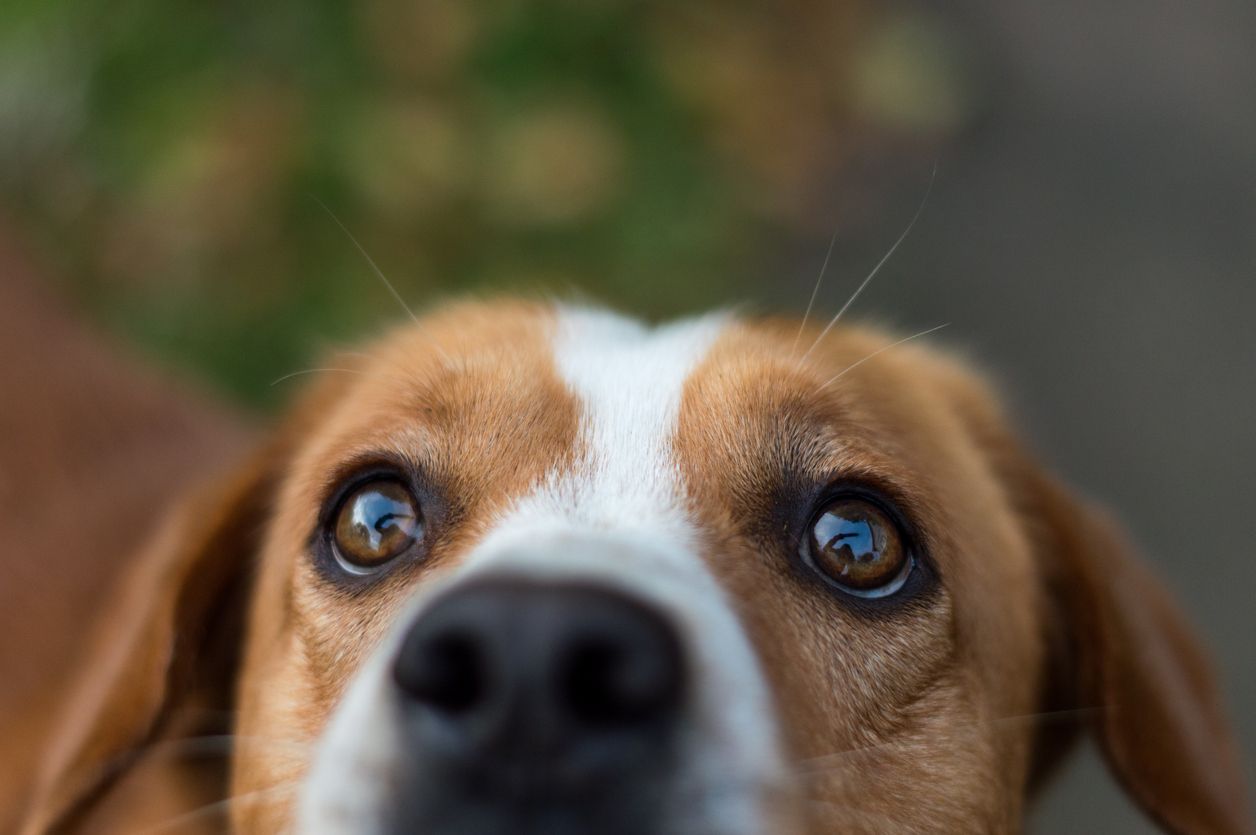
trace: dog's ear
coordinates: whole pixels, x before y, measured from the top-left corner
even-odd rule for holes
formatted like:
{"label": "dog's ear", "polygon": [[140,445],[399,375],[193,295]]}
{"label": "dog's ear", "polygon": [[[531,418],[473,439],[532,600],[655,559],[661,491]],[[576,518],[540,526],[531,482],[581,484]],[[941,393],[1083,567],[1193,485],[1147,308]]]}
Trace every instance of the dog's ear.
{"label": "dog's ear", "polygon": [[[25,835],[71,832],[90,822],[94,832],[102,817],[108,831],[132,831],[132,805],[144,807],[140,814],[148,817],[186,813],[189,806],[225,797],[230,749],[225,745],[208,757],[166,756],[190,737],[230,733],[249,600],[258,557],[277,490],[295,450],[310,431],[344,395],[350,374],[324,376],[303,393],[269,440],[230,473],[176,504],[130,567],[94,631],[40,769],[22,830]],[[348,354],[332,364],[340,370],[360,364]],[[230,741],[228,736],[214,736],[207,741]]]}
{"label": "dog's ear", "polygon": [[1020,453],[1012,480],[1019,486],[1017,498],[1038,550],[1047,598],[1049,641],[1055,657],[1050,684],[1054,694],[1046,709],[1079,708],[1092,719],[1094,733],[1109,767],[1130,796],[1166,830],[1183,835],[1226,835],[1255,832],[1245,796],[1243,772],[1208,656],[1169,594],[1134,553],[1107,515],[1079,500]]}
{"label": "dog's ear", "polygon": [[177,505],[125,576],[84,654],[80,673],[49,745],[24,829],[28,834],[72,831],[125,775],[139,766],[156,741],[174,734],[173,724],[186,721],[188,711],[221,717],[230,711],[251,557],[255,554],[270,500],[279,452],[276,445],[260,452],[222,483],[213,485]]}

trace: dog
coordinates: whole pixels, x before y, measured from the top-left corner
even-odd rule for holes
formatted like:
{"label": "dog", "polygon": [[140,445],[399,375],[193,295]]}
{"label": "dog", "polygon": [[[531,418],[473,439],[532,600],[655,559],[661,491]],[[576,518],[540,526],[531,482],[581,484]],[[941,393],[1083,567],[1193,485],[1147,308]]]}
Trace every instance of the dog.
{"label": "dog", "polygon": [[[550,302],[502,300],[446,304],[356,352],[332,357],[277,428],[225,475],[188,489],[137,551],[74,667],[66,703],[39,730],[21,833],[221,830],[246,833],[718,835],[1019,831],[1028,805],[1085,727],[1129,796],[1164,830],[1187,835],[1253,833],[1241,768],[1207,658],[1176,607],[1104,514],[1063,487],[1023,447],[981,376],[941,349],[870,330],[719,313],[653,327],[605,310]],[[222,469],[230,455],[197,440],[204,472]]]}

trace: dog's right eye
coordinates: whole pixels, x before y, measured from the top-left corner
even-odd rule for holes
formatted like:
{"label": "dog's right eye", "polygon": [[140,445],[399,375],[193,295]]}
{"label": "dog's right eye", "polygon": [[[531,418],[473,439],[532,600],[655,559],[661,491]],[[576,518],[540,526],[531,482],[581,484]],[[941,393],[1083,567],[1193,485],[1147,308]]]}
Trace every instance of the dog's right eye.
{"label": "dog's right eye", "polygon": [[903,587],[915,564],[906,537],[896,522],[880,505],[857,496],[841,496],[823,506],[813,520],[803,546],[803,557],[811,567],[846,593],[857,597],[877,598],[890,596]]}
{"label": "dog's right eye", "polygon": [[352,574],[369,574],[408,551],[423,535],[423,522],[418,502],[410,491],[398,481],[388,479],[370,482],[357,488],[344,499],[336,515],[332,535],[335,557],[341,568]]}

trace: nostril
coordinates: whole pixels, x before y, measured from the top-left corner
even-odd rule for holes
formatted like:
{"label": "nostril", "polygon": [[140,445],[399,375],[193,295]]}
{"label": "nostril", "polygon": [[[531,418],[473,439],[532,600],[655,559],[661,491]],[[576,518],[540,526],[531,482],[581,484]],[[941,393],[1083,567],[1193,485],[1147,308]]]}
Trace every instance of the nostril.
{"label": "nostril", "polygon": [[449,631],[434,635],[410,635],[404,644],[394,667],[394,676],[401,689],[414,700],[434,709],[451,714],[463,713],[474,708],[484,697],[486,673],[482,650],[473,635],[459,631]]}
{"label": "nostril", "polygon": [[571,715],[581,720],[594,724],[612,723],[624,717],[621,714],[635,712],[630,702],[636,702],[627,691],[640,689],[632,682],[618,682],[623,653],[615,646],[605,643],[587,642],[583,645],[572,648],[559,672],[559,693]]}
{"label": "nostril", "polygon": [[437,599],[412,622],[391,668],[397,691],[424,719],[413,724],[416,733],[438,735],[425,738],[429,750],[444,746],[462,756],[510,756],[554,755],[554,751],[596,750],[603,753],[644,731],[643,740],[657,740],[669,734],[681,712],[688,687],[682,640],[672,621],[652,605],[616,591],[591,586],[487,581],[461,587]]}
{"label": "nostril", "polygon": [[679,649],[669,632],[649,628],[640,633],[578,640],[569,647],[559,669],[559,692],[571,717],[587,724],[608,727],[623,726],[664,718],[675,710],[681,702],[682,674]]}

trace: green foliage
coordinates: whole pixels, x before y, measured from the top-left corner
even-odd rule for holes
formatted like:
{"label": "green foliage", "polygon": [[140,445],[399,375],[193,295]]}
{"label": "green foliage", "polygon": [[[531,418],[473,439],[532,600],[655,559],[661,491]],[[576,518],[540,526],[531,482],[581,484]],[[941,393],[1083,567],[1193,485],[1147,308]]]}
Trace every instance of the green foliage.
{"label": "green foliage", "polygon": [[414,308],[463,291],[573,292],[662,316],[740,297],[764,238],[806,206],[805,190],[844,157],[849,77],[845,51],[858,5],[794,1],[795,14],[773,17],[752,3],[626,0],[289,0],[197,2],[186,0],[9,0],[0,15],[0,195],[53,270],[110,326],[263,406],[280,395],[268,381],[314,361],[320,344],[349,338],[401,313],[341,225],[348,227]]}

